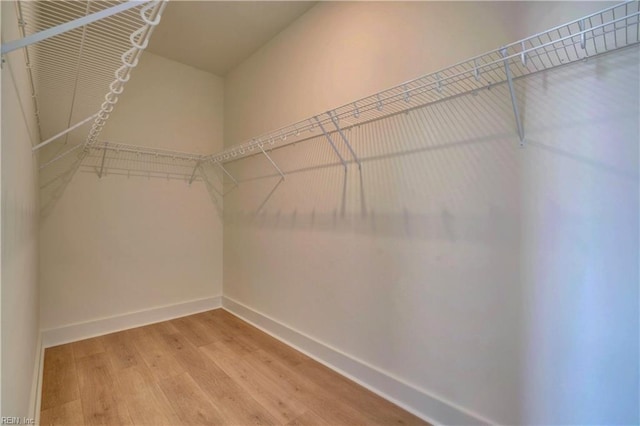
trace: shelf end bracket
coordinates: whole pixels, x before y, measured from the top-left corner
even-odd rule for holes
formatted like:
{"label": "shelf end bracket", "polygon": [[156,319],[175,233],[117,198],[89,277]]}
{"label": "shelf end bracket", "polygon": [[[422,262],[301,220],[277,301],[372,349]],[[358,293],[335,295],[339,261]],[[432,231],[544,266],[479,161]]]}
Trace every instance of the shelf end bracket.
{"label": "shelf end bracket", "polygon": [[518,136],[520,141],[520,146],[523,147],[524,145],[524,131],[519,110],[511,72],[508,56],[506,49],[502,49],[501,53],[504,58],[505,72],[509,89],[511,100],[513,110],[516,123]]}

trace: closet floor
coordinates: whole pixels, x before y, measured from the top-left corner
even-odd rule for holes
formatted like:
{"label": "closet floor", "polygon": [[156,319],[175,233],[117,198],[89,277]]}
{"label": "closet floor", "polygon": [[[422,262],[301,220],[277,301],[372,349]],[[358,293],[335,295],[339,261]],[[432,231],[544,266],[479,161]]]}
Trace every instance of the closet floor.
{"label": "closet floor", "polygon": [[41,424],[78,425],[87,424],[128,425],[132,424],[169,425],[231,424],[240,425],[268,424],[293,425],[426,424],[422,420],[387,401],[221,309],[194,315],[46,349],[45,355],[41,413]]}

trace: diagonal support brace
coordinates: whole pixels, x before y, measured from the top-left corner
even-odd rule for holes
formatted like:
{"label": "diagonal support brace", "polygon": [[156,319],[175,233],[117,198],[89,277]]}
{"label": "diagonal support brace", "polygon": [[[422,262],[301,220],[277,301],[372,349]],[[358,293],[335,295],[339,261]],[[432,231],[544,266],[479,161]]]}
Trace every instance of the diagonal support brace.
{"label": "diagonal support brace", "polygon": [[361,163],[355,152],[352,147],[341,128],[340,127],[337,119],[334,115],[332,111],[327,112],[327,114],[330,118],[334,126],[338,132],[342,140],[349,150],[354,160],[357,164],[359,169],[361,169]]}
{"label": "diagonal support brace", "polygon": [[202,161],[198,160],[195,165],[189,180],[188,184],[191,185],[195,179],[197,170],[200,165],[201,162]]}
{"label": "diagonal support brace", "polygon": [[234,177],[226,170],[222,164],[217,161],[214,161],[214,164],[218,165],[221,169],[231,180],[234,184],[236,186],[238,186],[238,183]]}
{"label": "diagonal support brace", "polygon": [[61,132],[40,143],[32,148],[32,152],[34,152],[45,146],[64,135],[70,132],[92,120],[99,115],[99,112],[92,115]]}
{"label": "diagonal support brace", "polygon": [[320,121],[316,115],[314,118],[319,127],[331,145],[334,151],[339,158],[344,168],[346,174],[347,168],[347,166],[345,161],[338,150],[337,149],[333,141]]}
{"label": "diagonal support brace", "polygon": [[107,149],[107,146],[105,142],[105,145],[103,149],[103,155],[102,157],[100,170],[98,175],[99,179],[101,179],[103,175],[103,173],[105,161]]}
{"label": "diagonal support brace", "polygon": [[258,146],[262,152],[273,166],[278,172],[283,180],[285,179],[285,175],[282,171],[276,164],[272,159],[266,152],[263,147],[263,145],[259,143]]}
{"label": "diagonal support brace", "polygon": [[505,72],[510,93],[511,100],[516,123],[521,148],[524,146],[524,132],[515,92],[513,82],[513,80],[509,64],[509,60],[507,58],[507,53],[506,49],[502,49],[501,52],[502,56],[506,59],[504,61],[505,67]]}

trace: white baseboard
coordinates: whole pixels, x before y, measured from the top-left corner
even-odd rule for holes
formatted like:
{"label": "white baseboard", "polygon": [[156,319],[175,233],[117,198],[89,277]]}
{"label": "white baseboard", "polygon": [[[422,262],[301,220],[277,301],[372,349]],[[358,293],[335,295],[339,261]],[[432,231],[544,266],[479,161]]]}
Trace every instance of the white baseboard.
{"label": "white baseboard", "polygon": [[44,356],[45,348],[43,344],[42,334],[40,334],[38,338],[37,348],[37,352],[34,369],[34,375],[32,385],[32,393],[30,405],[32,411],[29,413],[29,417],[36,420],[35,421],[36,426],[40,424],[40,415],[42,391]]}
{"label": "white baseboard", "polygon": [[42,330],[42,344],[45,348],[111,333],[193,314],[221,307],[221,296],[217,296],[153,308],[141,311],[135,312],[73,324],[51,329]]}
{"label": "white baseboard", "polygon": [[290,346],[302,352],[321,363],[432,424],[459,425],[486,425],[495,423],[459,406],[377,368],[340,351],[259,312],[227,297],[222,297],[222,307],[226,310]]}

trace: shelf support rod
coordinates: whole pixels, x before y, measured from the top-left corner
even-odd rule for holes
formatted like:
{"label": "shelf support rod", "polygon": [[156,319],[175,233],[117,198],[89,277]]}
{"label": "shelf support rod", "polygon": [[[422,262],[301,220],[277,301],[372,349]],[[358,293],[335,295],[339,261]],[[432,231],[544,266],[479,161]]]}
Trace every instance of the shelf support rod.
{"label": "shelf support rod", "polygon": [[263,145],[259,143],[258,146],[262,152],[273,166],[278,172],[283,180],[285,179],[285,175],[282,171],[276,164],[272,159],[266,152],[263,147]]}
{"label": "shelf support rod", "polygon": [[220,162],[216,161],[214,161],[215,164],[219,166],[224,173],[231,179],[235,186],[238,186],[238,182],[236,180],[224,167]]}
{"label": "shelf support rod", "polygon": [[[513,81],[508,59],[505,59],[504,62],[505,68],[505,72],[509,89],[513,111],[514,113],[521,148],[524,146],[524,132],[515,92],[514,88]],[[502,49],[501,53],[504,58],[507,58],[508,55],[506,49]]]}
{"label": "shelf support rod", "polygon": [[195,165],[189,180],[188,184],[191,185],[195,178],[197,170],[200,165],[200,160],[198,160]]}
{"label": "shelf support rod", "polygon": [[96,113],[91,116],[81,121],[61,132],[53,136],[37,145],[32,148],[32,152],[34,152],[45,146],[64,135],[68,133],[85,124],[95,118],[100,113]]}
{"label": "shelf support rod", "polygon": [[106,142],[103,148],[103,154],[101,162],[101,165],[99,173],[99,179],[101,179],[103,175],[104,166],[106,155],[107,149],[107,145]]}
{"label": "shelf support rod", "polygon": [[330,118],[334,126],[338,132],[342,140],[349,150],[354,160],[357,164],[359,169],[361,169],[361,163],[355,152],[352,147],[339,125],[337,118],[334,116],[332,110],[326,113]]}
{"label": "shelf support rod", "polygon": [[345,161],[337,149],[333,141],[320,121],[316,115],[314,118],[324,135],[327,139],[331,145],[334,151],[340,160],[344,168],[346,174],[347,169],[347,166]]}
{"label": "shelf support rod", "polygon": [[63,33],[86,25],[113,15],[147,3],[150,0],[132,0],[100,11],[56,26],[30,35],[20,39],[7,42],[1,45],[1,54],[4,55],[10,52],[50,38]]}

